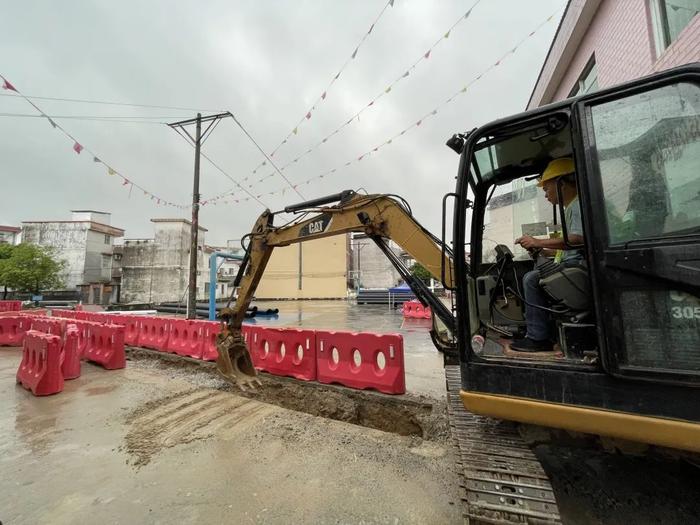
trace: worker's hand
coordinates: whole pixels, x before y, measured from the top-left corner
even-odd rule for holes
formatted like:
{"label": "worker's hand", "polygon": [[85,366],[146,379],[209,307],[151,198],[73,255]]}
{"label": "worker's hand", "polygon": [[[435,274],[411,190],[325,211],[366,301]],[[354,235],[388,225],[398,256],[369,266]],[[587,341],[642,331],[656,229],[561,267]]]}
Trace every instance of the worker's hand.
{"label": "worker's hand", "polygon": [[539,239],[536,239],[531,236],[525,235],[515,240],[515,243],[520,245],[524,248],[528,250],[542,247]]}

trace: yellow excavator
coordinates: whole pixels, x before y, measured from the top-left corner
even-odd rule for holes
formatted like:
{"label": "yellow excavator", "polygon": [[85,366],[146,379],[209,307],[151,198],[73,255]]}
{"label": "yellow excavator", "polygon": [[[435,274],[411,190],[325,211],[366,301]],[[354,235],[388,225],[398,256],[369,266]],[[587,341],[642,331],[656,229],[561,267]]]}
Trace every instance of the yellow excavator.
{"label": "yellow excavator", "polygon": [[[258,380],[240,331],[245,314],[274,247],[351,232],[365,232],[384,252],[423,303],[433,311],[432,340],[444,354],[451,425],[460,450],[469,519],[494,523],[558,523],[558,510],[547,477],[510,422],[526,423],[700,453],[700,152],[700,66],[693,64],[505,118],[451,137],[446,144],[460,155],[456,189],[443,198],[442,238],[432,235],[416,221],[407,202],[395,195],[364,195],[348,191],[288,207],[283,212],[298,214],[296,221],[275,227],[275,213],[264,211],[247,237],[246,255],[236,280],[239,291],[235,304],[221,313],[225,327],[218,339],[220,373],[243,388]],[[522,289],[522,277],[535,269],[549,299],[548,312],[554,340],[552,351],[533,353],[512,351],[512,340],[527,333],[526,309],[543,307],[529,303]],[[572,235],[563,203],[561,182],[556,184],[557,205],[547,203],[537,181],[552,159],[572,158],[584,235]],[[562,238],[566,250],[580,250],[584,257],[575,275],[553,261],[524,250],[513,239],[525,236],[537,239]],[[394,240],[451,292],[452,304],[448,305],[415,280],[387,244]],[[448,201],[453,200],[452,243],[445,241]]]}

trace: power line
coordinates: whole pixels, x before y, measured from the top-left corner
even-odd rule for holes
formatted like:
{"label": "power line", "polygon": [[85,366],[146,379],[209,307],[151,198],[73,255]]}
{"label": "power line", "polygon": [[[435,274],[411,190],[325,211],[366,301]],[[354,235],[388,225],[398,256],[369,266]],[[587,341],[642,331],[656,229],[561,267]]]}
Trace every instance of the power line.
{"label": "power line", "polygon": [[130,103],[107,101],[82,99],[78,99],[54,97],[23,95],[15,95],[8,93],[0,93],[0,96],[4,96],[14,98],[23,98],[35,100],[42,100],[79,103],[108,105],[161,109],[169,109],[183,111],[192,111],[209,112],[220,111],[218,110],[212,110],[173,106],[168,106]]}
{"label": "power line", "polygon": [[[355,59],[359,50],[378,22],[385,12],[388,7],[393,7],[394,0],[388,0],[375,19],[354,49],[353,53],[346,60],[341,67],[338,72],[331,80],[322,93],[297,123],[294,127],[280,143],[275,148],[270,154],[271,158],[292,136],[297,134],[298,128],[301,124],[310,119],[318,104],[326,99],[328,91],[339,78],[341,74],[351,61]],[[256,170],[263,165],[261,163]]]}
{"label": "power line", "polygon": [[239,121],[232,113],[232,117],[234,121],[239,127],[253,143],[264,156],[277,172],[297,194],[303,199],[306,199],[297,188],[297,186],[292,184],[289,180],[276,165],[267,154]]}
{"label": "power line", "polygon": [[[165,120],[146,120],[151,117],[126,117],[122,118],[115,116],[106,117],[92,116],[60,115],[51,115],[51,119],[66,119],[83,121],[106,122],[126,123],[149,124],[166,124]],[[0,113],[0,117],[11,118],[47,118],[43,115],[13,113]],[[154,117],[152,118],[165,119],[169,119],[174,117]]]}

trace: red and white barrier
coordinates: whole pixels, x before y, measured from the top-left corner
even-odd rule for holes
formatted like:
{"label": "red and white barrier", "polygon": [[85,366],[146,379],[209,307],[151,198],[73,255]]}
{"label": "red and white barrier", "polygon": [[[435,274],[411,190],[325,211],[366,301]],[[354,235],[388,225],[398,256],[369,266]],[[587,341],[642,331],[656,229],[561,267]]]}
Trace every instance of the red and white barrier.
{"label": "red and white barrier", "polygon": [[32,319],[30,317],[15,315],[17,316],[12,316],[0,317],[0,346],[21,346],[26,332],[31,329]]}
{"label": "red and white barrier", "polygon": [[169,326],[168,331],[167,351],[192,358],[201,359],[204,345],[206,325],[201,321],[181,319],[168,319]]}
{"label": "red and white barrier", "polygon": [[312,330],[306,330],[294,328],[280,328],[266,327],[254,329],[252,333],[252,339],[248,343],[253,363],[255,367],[275,375],[288,376],[307,381],[316,380],[316,332]]}
{"label": "red and white barrier", "polygon": [[33,317],[31,324],[31,329],[37,331],[53,335],[56,335],[63,338],[66,327],[66,321],[60,318],[42,317]]}
{"label": "red and white barrier", "polygon": [[81,372],[81,365],[79,343],[79,330],[75,324],[68,324],[66,328],[62,344],[62,363],[61,367],[62,373],[64,379],[74,379],[80,376]]}
{"label": "red and white barrier", "polygon": [[0,300],[0,312],[17,312],[21,310],[22,305],[22,301],[8,300]]}
{"label": "red and white barrier", "polygon": [[431,311],[430,307],[424,306],[418,300],[413,300],[404,302],[402,308],[403,317],[406,318],[431,319]]}
{"label": "red and white barrier", "polygon": [[403,337],[399,334],[389,334],[383,335],[368,333],[317,331],[316,335],[317,347],[317,380],[322,383],[338,383],[352,388],[363,389],[374,389],[387,394],[405,394],[405,376],[403,346]]}
{"label": "red and white barrier", "polygon": [[142,317],[138,325],[139,329],[138,346],[163,351],[167,351],[169,332],[169,325],[170,319],[165,318],[147,317]]}
{"label": "red and white barrier", "polygon": [[61,342],[60,337],[35,331],[28,331],[24,338],[22,359],[19,366],[16,377],[17,381],[25,388],[32,391],[35,396],[51,395],[62,391],[64,386],[64,378],[61,369]]}
{"label": "red and white barrier", "polygon": [[125,368],[126,364],[124,340],[124,327],[117,325],[107,325],[95,323],[89,327],[89,338],[83,353],[83,358],[96,363],[109,370]]}

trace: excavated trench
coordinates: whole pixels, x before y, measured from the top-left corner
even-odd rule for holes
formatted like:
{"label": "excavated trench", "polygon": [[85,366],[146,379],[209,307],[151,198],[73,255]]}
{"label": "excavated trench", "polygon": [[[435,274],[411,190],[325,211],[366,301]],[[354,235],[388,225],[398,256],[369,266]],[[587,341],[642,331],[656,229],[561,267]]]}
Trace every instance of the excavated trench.
{"label": "excavated trench", "polygon": [[229,391],[238,396],[317,416],[371,428],[404,436],[416,436],[430,441],[447,442],[450,438],[445,401],[409,394],[394,396],[368,391],[354,390],[340,386],[301,381],[261,373],[259,377],[262,385],[254,390],[241,391],[219,377],[213,362],[206,362],[139,348],[128,348],[126,357],[140,367],[159,369],[185,379],[194,384],[224,392]]}

